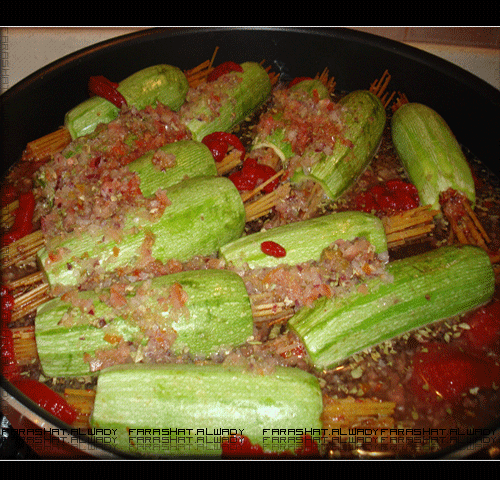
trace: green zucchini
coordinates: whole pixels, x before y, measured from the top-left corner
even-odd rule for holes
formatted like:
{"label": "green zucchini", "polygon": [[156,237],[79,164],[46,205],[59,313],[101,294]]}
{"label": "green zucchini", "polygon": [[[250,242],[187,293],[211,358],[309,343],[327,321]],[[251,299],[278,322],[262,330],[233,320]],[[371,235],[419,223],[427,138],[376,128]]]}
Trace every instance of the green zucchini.
{"label": "green zucchini", "polygon": [[417,188],[422,205],[431,205],[433,209],[440,209],[439,199],[440,194],[451,188],[464,194],[474,206],[475,202],[475,188],[472,174],[462,150],[446,121],[435,111],[429,107],[416,103],[407,103],[396,110],[391,121],[391,133],[394,146],[412,182]]}
{"label": "green zucchini", "polygon": [[289,88],[290,92],[299,91],[303,91],[307,93],[311,97],[315,97],[321,99],[329,98],[329,92],[327,87],[318,79],[305,79],[296,84]]}
{"label": "green zucchini", "polygon": [[[164,146],[155,152],[151,151],[134,161],[128,165],[129,170],[138,174],[140,178],[140,189],[144,197],[150,197],[160,188],[168,188],[186,179],[201,176],[213,176],[217,175],[217,170],[213,156],[208,147],[202,143],[191,140],[181,140]],[[152,161],[155,156],[161,154],[175,157],[173,167],[162,169],[154,165]]]}
{"label": "green zucchini", "polygon": [[[184,102],[189,88],[188,80],[182,71],[178,68],[170,65],[161,64],[148,67],[137,72],[120,82],[117,89],[125,98],[129,106],[133,106],[140,110],[144,109],[148,105],[154,105],[157,101],[167,106],[176,112]],[[117,117],[120,109],[104,98],[95,96],[81,103],[66,114],[64,124],[70,133],[73,139],[93,132],[97,125],[101,123],[108,123]]]}
{"label": "green zucchini", "polygon": [[299,184],[307,180],[313,180],[321,185],[326,195],[332,200],[336,200],[353,184],[368,165],[378,149],[386,123],[386,113],[380,99],[370,92],[365,90],[360,90],[349,93],[338,102],[344,107],[340,112],[341,118],[344,128],[342,135],[343,139],[336,142],[332,154],[326,154],[322,152],[315,152],[310,154],[317,159],[311,168],[298,168],[291,177],[291,183]]}
{"label": "green zucchini", "polygon": [[132,368],[124,366],[112,367],[103,371],[98,378],[97,391],[91,422],[92,430],[107,435],[109,443],[120,451],[133,455],[152,456],[209,456],[222,454],[221,441],[229,442],[237,448],[237,438],[230,439],[230,435],[243,435],[266,452],[293,451],[300,447],[301,435],[309,434],[312,439],[320,440],[321,432],[322,393],[317,379],[311,374],[296,368],[276,367],[272,373],[265,374],[259,371],[236,366],[212,365],[199,366],[190,364],[172,365],[150,367],[136,366]]}
{"label": "green zucchini", "polygon": [[[199,87],[201,95],[190,101],[188,95],[188,100],[181,108],[179,112],[181,120],[191,132],[194,139],[200,141],[207,135],[219,131],[228,132],[265,101],[271,92],[271,84],[268,74],[260,64],[252,62],[245,62],[241,64],[243,72],[231,72],[230,75],[237,79],[236,85],[228,89],[224,75],[213,82],[203,84]],[[213,100],[217,96],[225,98],[219,102]],[[207,90],[213,94],[205,94],[204,90]]]}
{"label": "green zucchini", "polygon": [[[208,177],[217,175],[217,170],[214,158],[208,147],[202,143],[191,140],[181,140],[176,142],[162,146],[156,151],[150,151],[127,165],[128,169],[139,176],[141,193],[146,198],[154,195],[158,189],[168,188],[189,178],[204,176]],[[153,159],[162,155],[169,155],[172,165],[162,169],[161,160],[155,165]],[[43,169],[37,173],[36,180],[40,185],[45,185],[46,181],[45,177],[46,173]],[[54,190],[46,194],[46,201],[53,205],[54,197]]]}
{"label": "green zucchini", "polygon": [[[141,361],[147,348],[149,332],[161,331],[176,335],[175,341],[169,348],[174,355],[189,354],[192,358],[209,356],[245,343],[253,333],[253,320],[249,297],[242,279],[235,273],[224,270],[200,270],[176,273],[129,285],[120,296],[121,302],[105,300],[111,298],[110,290],[78,292],[74,300],[55,298],[38,307],[35,325],[35,331],[38,354],[44,374],[51,377],[62,377],[84,375],[91,371],[89,363],[84,360],[84,353],[94,357],[95,350],[118,351],[118,339],[135,344],[134,361]],[[170,294],[180,296],[185,294],[184,301],[176,305],[168,300]]]}
{"label": "green zucchini", "polygon": [[91,276],[105,277],[120,269],[133,268],[136,263],[141,261],[141,249],[150,237],[154,239],[150,254],[153,259],[164,263],[172,259],[186,261],[197,255],[210,255],[216,253],[221,246],[241,236],[245,222],[245,210],[238,191],[229,178],[217,177],[198,177],[183,181],[165,190],[170,205],[166,206],[162,215],[154,221],[149,220],[149,213],[143,209],[134,209],[126,214],[125,225],[120,231],[122,236],[120,240],[105,235],[105,230],[100,230],[93,236],[91,232],[77,233],[69,233],[62,238],[50,239],[45,247],[38,252],[39,265],[44,272],[51,287],[59,286],[72,287],[80,285]]}
{"label": "green zucchini", "polygon": [[[264,267],[275,267],[281,264],[295,265],[308,261],[318,261],[324,249],[337,240],[352,240],[358,237],[365,237],[375,248],[377,254],[387,253],[387,244],[384,227],[379,218],[366,213],[352,211],[354,212],[339,212],[300,222],[293,223],[247,235],[225,245],[220,248],[220,255],[227,263],[237,267],[247,265],[251,268]],[[261,244],[266,241],[272,241],[277,243],[285,249],[286,257],[276,257],[267,255],[261,251]]]}
{"label": "green zucchini", "polygon": [[[264,138],[260,135],[257,135],[252,145],[252,150],[256,150],[262,148],[272,148],[285,164],[294,154],[291,143],[287,139],[287,132],[286,128],[275,128],[273,132]],[[309,99],[313,97],[315,91],[318,99],[324,99],[329,98],[329,93],[327,87],[320,81],[316,79],[306,79],[294,85],[288,89],[288,94],[294,92],[296,93],[289,96],[299,102],[303,102],[305,98]],[[272,116],[276,120],[280,120],[283,114],[279,111]]]}
{"label": "green zucchini", "polygon": [[450,317],[472,309],[489,301],[492,297],[495,285],[494,273],[487,253],[480,248],[471,246],[455,247],[450,246],[389,263],[386,269],[387,274],[393,277],[392,283],[379,278],[368,281],[369,294],[356,293],[343,298],[320,298],[312,308],[305,307],[289,320],[288,326],[300,337],[315,368],[328,369],[355,353],[406,332],[438,320]]}

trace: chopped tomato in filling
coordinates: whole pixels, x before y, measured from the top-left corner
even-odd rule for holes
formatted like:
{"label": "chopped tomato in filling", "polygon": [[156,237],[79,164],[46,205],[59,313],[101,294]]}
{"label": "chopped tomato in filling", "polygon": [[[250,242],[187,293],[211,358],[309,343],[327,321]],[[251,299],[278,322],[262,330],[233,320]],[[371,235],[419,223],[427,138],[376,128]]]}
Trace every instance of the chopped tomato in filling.
{"label": "chopped tomato in filling", "polygon": [[[90,225],[105,228],[102,222],[107,221],[119,226],[126,212],[144,202],[140,188],[140,180],[137,174],[129,171],[127,165],[147,152],[158,149],[162,146],[173,142],[191,137],[189,132],[179,119],[177,114],[164,105],[158,104],[154,107],[149,106],[139,111],[134,108],[124,107],[117,119],[107,124],[102,124],[92,134],[77,139],[41,168],[37,175],[40,185],[39,194],[48,200],[43,212],[42,227],[46,238],[77,229],[87,230]],[[160,169],[167,169],[171,164],[171,159],[156,155],[154,161]]]}
{"label": "chopped tomato in filling", "polygon": [[302,155],[307,151],[318,152],[322,151],[327,155],[331,153],[337,140],[341,139],[343,128],[339,113],[341,107],[329,99],[320,99],[308,96],[305,92],[299,91],[280,90],[274,93],[274,101],[272,110],[262,116],[256,128],[259,138],[264,138],[272,133],[277,129],[284,129],[286,133],[285,140],[291,144],[294,154]]}

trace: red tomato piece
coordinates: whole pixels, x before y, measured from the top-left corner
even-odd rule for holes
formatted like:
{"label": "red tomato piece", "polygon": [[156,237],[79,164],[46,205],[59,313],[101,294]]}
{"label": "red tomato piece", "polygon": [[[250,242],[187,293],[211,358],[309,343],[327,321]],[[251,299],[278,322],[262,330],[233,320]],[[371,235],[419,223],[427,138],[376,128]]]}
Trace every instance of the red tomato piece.
{"label": "red tomato piece", "polygon": [[77,412],[68,404],[64,398],[52,390],[44,384],[35,380],[29,379],[22,379],[20,380],[13,380],[13,385],[41,407],[60,419],[66,423],[71,424],[76,420]]}
{"label": "red tomato piece", "polygon": [[273,241],[266,241],[261,243],[261,251],[267,255],[272,256],[277,258],[281,258],[286,256],[286,251],[284,247]]}
{"label": "red tomato piece", "polygon": [[227,61],[219,65],[209,74],[207,78],[207,82],[212,82],[216,80],[221,76],[227,73],[234,71],[239,72],[243,72],[243,68],[237,63],[231,61]]}
{"label": "red tomato piece", "polygon": [[3,325],[11,321],[12,310],[14,306],[15,300],[13,295],[11,294],[6,286],[1,286],[0,289],[1,314],[1,320]]}
{"label": "red tomato piece", "polygon": [[19,206],[16,211],[15,216],[14,223],[10,230],[1,237],[1,242],[2,246],[8,245],[20,239],[29,234],[33,231],[33,227],[32,222],[35,209],[35,200],[33,192],[31,191],[19,195]]}
{"label": "red tomato piece", "polygon": [[389,195],[385,193],[378,196],[377,201],[378,206],[377,210],[387,214],[399,210],[399,205],[398,198],[394,195]]}
{"label": "red tomato piece", "polygon": [[216,162],[219,162],[223,160],[226,155],[228,151],[228,144],[220,140],[215,140],[211,142],[202,142],[207,145],[211,152]]}
{"label": "red tomato piece", "polygon": [[299,83],[305,80],[312,80],[312,78],[311,77],[307,77],[303,76],[305,77],[297,77],[295,78],[289,83],[288,88],[290,88]]}
{"label": "red tomato piece", "polygon": [[391,180],[374,186],[367,191],[362,193],[355,198],[356,209],[367,212],[375,211],[381,214],[388,215],[412,209],[419,206],[419,198],[417,190],[412,184],[399,180]]}
{"label": "red tomato piece", "polygon": [[229,145],[241,152],[240,158],[243,158],[246,152],[244,147],[239,138],[232,134],[224,132],[215,132],[204,137],[202,141],[210,150],[216,162],[222,161],[228,151]]}
{"label": "red tomato piece", "polygon": [[[266,165],[260,164],[254,158],[248,158],[245,162],[242,170],[243,174],[254,181],[254,188],[259,184],[265,182],[275,174],[275,170],[270,167]],[[271,183],[264,188],[264,192],[268,193],[274,189]]]}
{"label": "red tomato piece", "polygon": [[0,191],[0,206],[4,207],[18,198],[19,193],[15,187],[11,184],[5,184],[7,185],[2,185]]}
{"label": "red tomato piece", "polygon": [[470,318],[465,321],[470,326],[470,330],[467,330],[461,335],[471,347],[478,350],[482,350],[494,347],[500,338],[500,301],[496,301],[486,306],[481,308],[472,314]]}
{"label": "red tomato piece", "polygon": [[[232,180],[239,191],[247,191],[255,189],[259,185],[265,182],[275,175],[276,173],[274,169],[266,165],[259,164],[254,158],[249,158],[243,163],[243,168],[239,171],[229,175],[229,179]],[[263,188],[264,193],[270,193],[279,185],[279,179],[275,179]]]}
{"label": "red tomato piece", "polygon": [[13,339],[12,331],[9,328],[2,326],[0,333],[0,357],[1,371],[4,376],[9,380],[18,376],[19,376],[19,367],[17,361],[15,357]]}
{"label": "red tomato piece", "polygon": [[453,347],[435,342],[426,344],[424,348],[415,354],[413,361],[413,372],[410,381],[410,387],[415,395],[423,401],[435,402],[441,399],[453,402],[460,400],[461,396],[472,388],[491,388],[493,382],[499,383],[500,375],[500,367],[487,359],[477,358]]}
{"label": "red tomato piece", "polygon": [[249,191],[255,189],[255,183],[253,179],[249,177],[244,175],[244,174],[241,170],[230,175],[229,174],[229,178],[234,184],[239,191]]}
{"label": "red tomato piece", "polygon": [[123,96],[117,89],[119,85],[118,83],[112,82],[103,76],[94,76],[89,78],[88,86],[89,92],[90,92],[107,100],[115,105],[116,107],[121,108],[122,105],[127,105],[126,99]]}
{"label": "red tomato piece", "polygon": [[[260,165],[260,179],[262,183],[268,180],[276,174],[275,170],[269,166],[265,165]],[[279,184],[279,179],[277,178],[263,188],[264,193],[271,193],[275,189],[276,189]]]}
{"label": "red tomato piece", "polygon": [[389,180],[385,183],[386,188],[392,192],[403,191],[408,193],[413,196],[418,196],[418,192],[416,188],[413,184],[397,179]]}
{"label": "red tomato piece", "polygon": [[363,192],[357,196],[355,200],[356,206],[356,210],[363,211],[371,214],[372,210],[376,210],[377,206],[376,202],[372,195],[367,192]]}

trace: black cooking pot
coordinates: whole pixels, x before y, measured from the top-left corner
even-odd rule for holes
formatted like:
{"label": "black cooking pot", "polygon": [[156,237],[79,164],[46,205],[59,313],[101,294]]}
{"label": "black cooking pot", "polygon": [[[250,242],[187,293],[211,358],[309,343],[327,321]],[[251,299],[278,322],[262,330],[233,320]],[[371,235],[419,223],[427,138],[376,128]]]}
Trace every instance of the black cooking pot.
{"label": "black cooking pot", "polygon": [[[498,137],[500,130],[500,92],[475,76],[448,62],[419,50],[384,38],[348,29],[292,29],[288,28],[214,29],[207,28],[197,29],[172,28],[146,30],[101,43],[65,57],[36,72],[0,96],[2,175],[21,155],[28,142],[54,131],[62,124],[65,112],[87,98],[87,83],[90,76],[103,75],[114,81],[119,81],[142,68],[159,63],[169,63],[187,70],[210,58],[218,46],[216,64],[226,61],[263,61],[285,79],[300,76],[313,76],[327,67],[337,83],[337,91],[365,89],[387,69],[392,77],[389,89],[405,93],[410,101],[423,103],[437,110],[446,120],[459,140],[495,174],[500,177],[500,143]],[[18,428],[27,419],[37,427],[47,429],[63,429],[61,422],[39,408],[2,379],[2,409]],[[490,442],[500,432],[497,425],[488,427],[467,439],[466,444],[441,452],[441,456],[465,456]],[[107,455],[106,447],[92,447],[66,430],[63,441],[92,455]],[[482,433],[492,433],[485,438]]]}

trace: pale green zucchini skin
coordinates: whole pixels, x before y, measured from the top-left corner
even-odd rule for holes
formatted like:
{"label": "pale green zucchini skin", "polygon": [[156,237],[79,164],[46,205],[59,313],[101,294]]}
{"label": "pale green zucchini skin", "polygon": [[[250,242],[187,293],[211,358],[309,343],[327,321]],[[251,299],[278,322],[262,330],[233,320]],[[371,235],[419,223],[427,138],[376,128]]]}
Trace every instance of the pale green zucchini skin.
{"label": "pale green zucchini skin", "polygon": [[[220,255],[227,263],[236,267],[241,267],[247,265],[251,268],[266,267],[275,267],[281,264],[295,265],[309,261],[318,261],[324,249],[337,240],[341,239],[349,241],[359,237],[364,237],[375,247],[375,251],[380,254],[387,252],[387,242],[384,228],[380,219],[373,215],[361,212],[354,211],[335,213],[312,219],[293,223],[251,234],[240,238],[221,247]],[[262,252],[261,244],[266,241],[274,241],[286,249],[286,257],[273,257]]]}
{"label": "pale green zucchini skin", "polygon": [[[128,169],[138,175],[140,180],[140,189],[143,196],[147,198],[152,196],[160,189],[169,188],[178,183],[190,178],[216,176],[218,173],[214,158],[208,147],[202,143],[191,140],[182,140],[162,146],[156,151],[151,151],[143,155],[139,158],[128,164]],[[157,152],[162,152],[175,156],[175,166],[161,170],[152,163],[152,159]],[[41,184],[45,181],[43,172],[37,179]],[[54,197],[47,197],[48,202],[53,203]]]}
{"label": "pale green zucchini skin", "polygon": [[[69,233],[61,240],[55,239],[37,254],[40,267],[44,272],[51,287],[59,286],[66,287],[78,286],[85,281],[96,265],[103,277],[121,268],[133,266],[140,258],[140,249],[148,235],[152,235],[156,238],[150,254],[154,259],[163,262],[174,259],[185,262],[196,255],[210,255],[218,252],[221,246],[241,236],[245,223],[245,209],[239,193],[233,183],[225,177],[197,177],[179,183],[165,190],[171,204],[165,208],[163,215],[156,222],[146,223],[142,212],[132,212],[128,214],[121,241],[92,236],[88,231],[81,234]],[[56,261],[50,261],[52,251],[60,254]]]}
{"label": "pale green zucchini skin", "polygon": [[187,179],[202,176],[213,176],[217,175],[217,170],[213,156],[208,147],[202,143],[191,140],[181,140],[161,147],[159,151],[175,156],[175,166],[162,171],[154,166],[151,161],[155,153],[152,151],[142,156],[128,165],[129,170],[138,174],[141,180],[140,187],[143,196],[148,197],[152,196],[160,188],[168,188]]}
{"label": "pale green zucchini skin", "polygon": [[243,120],[267,99],[271,91],[271,84],[268,74],[260,64],[253,62],[245,62],[241,64],[243,71],[230,73],[241,79],[237,86],[224,92],[230,96],[221,107],[219,114],[214,114],[204,99],[198,102],[186,102],[179,112],[181,120],[191,132],[193,139],[200,141],[207,135],[219,131],[228,132]]}
{"label": "pale green zucchini skin", "polygon": [[[148,106],[159,102],[177,111],[184,102],[189,88],[188,80],[182,71],[177,67],[164,64],[158,64],[141,70],[123,80],[117,89],[126,100],[128,105],[141,110]],[[101,123],[108,123],[118,116],[120,109],[107,100],[98,96],[94,96],[75,107],[66,114],[64,124],[70,133],[73,139],[93,132],[97,125]]]}
{"label": "pale green zucchini skin", "polygon": [[492,297],[495,285],[494,273],[488,256],[482,249],[470,246],[457,247],[445,247],[416,256],[392,262],[387,266],[387,273],[395,279],[389,283],[380,278],[368,282],[369,294],[356,293],[343,298],[320,298],[312,308],[304,307],[287,324],[299,337],[307,350],[312,363],[316,369],[329,369],[353,354],[403,333],[438,320],[450,317],[472,309],[489,301]]}
{"label": "pale green zucchini skin", "polygon": [[326,195],[332,200],[338,199],[349,187],[353,185],[369,164],[378,149],[386,123],[386,112],[379,98],[367,90],[360,90],[349,93],[338,102],[345,108],[341,111],[342,121],[345,126],[343,136],[350,144],[337,140],[332,155],[327,155],[321,152],[317,152],[318,160],[306,173],[303,169],[297,169],[291,179],[291,183],[301,183],[307,180],[313,180],[321,185]]}
{"label": "pale green zucchini skin", "polygon": [[[235,273],[223,270],[201,270],[182,272],[154,278],[147,287],[147,295],[141,295],[141,322],[156,324],[160,330],[175,330],[177,337],[171,348],[172,354],[179,355],[189,353],[193,358],[204,357],[239,346],[247,341],[253,334],[253,320],[249,297],[242,279]],[[121,336],[125,341],[134,341],[143,347],[148,343],[135,318],[131,318],[131,309],[113,308],[100,299],[109,296],[109,288],[98,291],[78,292],[78,299],[92,301],[92,312],[85,312],[60,298],[53,299],[38,308],[36,317],[35,330],[38,354],[44,374],[51,377],[70,377],[90,374],[90,364],[84,361],[84,353],[93,355],[97,349],[118,349],[117,344],[113,345],[106,340],[105,335]],[[160,305],[159,300],[168,298],[170,289],[175,284],[179,284],[187,297],[182,313]],[[132,305],[139,289],[145,287],[141,281],[130,286],[127,296]],[[71,327],[60,320],[71,316]],[[107,324],[103,327],[98,326],[101,319]],[[141,360],[139,353],[137,361]]]}
{"label": "pale green zucchini skin", "polygon": [[435,111],[429,107],[418,103],[407,103],[396,110],[391,121],[391,133],[394,146],[409,177],[418,190],[421,205],[431,205],[433,209],[440,209],[439,199],[440,194],[451,188],[464,194],[474,206],[476,197],[473,177],[462,150],[457,140],[445,120]]}
{"label": "pale green zucchini skin", "polygon": [[[254,150],[261,148],[272,148],[284,163],[294,155],[291,144],[286,138],[287,133],[285,128],[276,128],[271,134],[263,138],[261,136],[257,136],[254,141],[251,148]],[[289,88],[289,92],[303,92],[307,93],[309,97],[313,97],[315,90],[319,99],[329,98],[329,92],[325,85],[320,81],[316,79],[307,79]],[[272,117],[278,118],[282,114],[279,112]]]}
{"label": "pale green zucchini skin", "polygon": [[[287,439],[300,437],[299,429],[303,431],[308,430],[312,438],[320,437],[322,404],[322,395],[318,381],[313,375],[296,368],[277,367],[272,373],[266,374],[236,366],[210,365],[201,366],[192,364],[172,365],[144,368],[138,365],[133,368],[113,367],[102,372],[98,379],[97,392],[91,422],[92,428],[111,429],[108,434],[115,439],[111,445],[132,455],[155,456],[209,456],[221,454],[221,437],[228,439],[230,433],[242,434],[267,451],[292,451],[296,448],[281,437],[281,442],[272,441],[272,432],[288,431]],[[150,447],[154,441],[156,448]]]}
{"label": "pale green zucchini skin", "polygon": [[320,99],[324,99],[329,97],[329,92],[327,88],[320,80],[316,79],[306,79],[290,87],[289,91],[304,91],[308,93],[310,97],[316,96]]}

